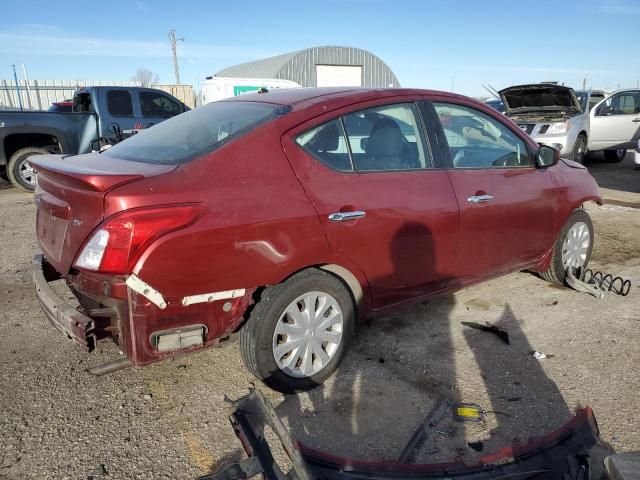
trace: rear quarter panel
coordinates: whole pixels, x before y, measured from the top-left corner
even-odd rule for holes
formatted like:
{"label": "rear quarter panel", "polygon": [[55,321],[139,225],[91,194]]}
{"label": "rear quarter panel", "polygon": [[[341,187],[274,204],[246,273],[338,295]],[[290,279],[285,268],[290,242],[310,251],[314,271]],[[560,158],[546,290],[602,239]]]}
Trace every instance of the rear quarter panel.
{"label": "rear quarter panel", "polygon": [[169,301],[192,295],[241,288],[253,288],[277,283],[303,268],[324,263],[336,263],[354,272],[352,266],[338,258],[331,252],[317,215],[289,164],[280,145],[281,130],[275,121],[201,158],[181,166],[173,173],[125,185],[116,189],[107,196],[105,216],[110,216],[120,210],[142,206],[188,202],[202,202],[207,204],[206,212],[194,225],[160,238],[147,249],[137,263],[134,273],[165,295]]}

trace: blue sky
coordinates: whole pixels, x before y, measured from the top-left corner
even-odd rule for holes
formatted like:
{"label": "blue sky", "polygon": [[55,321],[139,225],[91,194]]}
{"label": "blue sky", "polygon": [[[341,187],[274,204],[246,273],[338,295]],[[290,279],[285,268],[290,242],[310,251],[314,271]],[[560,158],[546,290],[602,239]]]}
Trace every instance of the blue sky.
{"label": "blue sky", "polygon": [[199,81],[225,67],[251,60],[318,45],[346,45],[366,49],[382,58],[395,72],[403,86],[450,90],[473,96],[485,95],[482,84],[491,84],[498,89],[515,83],[556,80],[580,88],[584,77],[593,88],[635,87],[640,79],[639,27],[640,23],[640,0],[583,1],[539,0],[535,2],[459,0],[441,1],[382,0],[250,1],[185,1],[145,0],[86,2],[72,1],[52,4],[50,0],[4,0],[0,3],[3,20],[0,24],[0,79],[12,78],[11,64],[26,64],[30,79],[85,80],[130,80],[137,68],[145,68],[157,73],[161,83],[174,83],[173,68],[167,33],[172,27],[187,40],[178,46],[182,83],[192,83],[197,89]]}

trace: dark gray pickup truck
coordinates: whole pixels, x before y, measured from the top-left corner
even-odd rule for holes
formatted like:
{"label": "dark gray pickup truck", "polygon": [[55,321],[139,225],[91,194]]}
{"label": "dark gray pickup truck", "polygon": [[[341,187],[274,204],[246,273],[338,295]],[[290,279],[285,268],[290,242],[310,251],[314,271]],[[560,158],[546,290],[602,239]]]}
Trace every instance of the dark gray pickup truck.
{"label": "dark gray pickup truck", "polygon": [[72,113],[29,111],[0,111],[0,174],[5,167],[8,179],[15,185],[32,191],[36,184],[36,175],[28,160],[30,156],[50,153],[76,155],[90,152],[118,142],[140,129],[145,128],[186,111],[188,107],[174,97],[159,90],[137,87],[112,87],[102,86],[79,89],[75,92]]}

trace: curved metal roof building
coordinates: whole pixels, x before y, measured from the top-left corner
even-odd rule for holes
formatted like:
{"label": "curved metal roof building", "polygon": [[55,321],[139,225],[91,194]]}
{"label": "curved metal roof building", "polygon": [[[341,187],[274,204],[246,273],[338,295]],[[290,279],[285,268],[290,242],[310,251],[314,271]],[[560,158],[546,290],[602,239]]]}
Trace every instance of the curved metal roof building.
{"label": "curved metal roof building", "polygon": [[253,78],[273,78],[289,80],[293,81],[304,87],[333,86],[394,87],[400,87],[398,79],[388,66],[378,57],[368,51],[352,47],[328,46],[321,46],[301,50],[272,57],[228,67],[216,73],[216,77]]}

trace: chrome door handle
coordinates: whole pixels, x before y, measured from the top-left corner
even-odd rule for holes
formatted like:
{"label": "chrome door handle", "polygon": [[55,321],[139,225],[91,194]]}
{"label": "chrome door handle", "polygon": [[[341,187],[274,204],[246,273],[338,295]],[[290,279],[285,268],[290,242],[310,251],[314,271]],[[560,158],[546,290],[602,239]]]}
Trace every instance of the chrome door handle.
{"label": "chrome door handle", "polygon": [[468,198],[468,202],[471,203],[475,204],[488,202],[493,200],[493,195],[487,194],[483,195],[477,195],[471,196]]}
{"label": "chrome door handle", "polygon": [[332,213],[327,216],[330,221],[340,222],[352,220],[365,217],[366,213],[365,211],[351,211],[349,212],[340,212]]}

